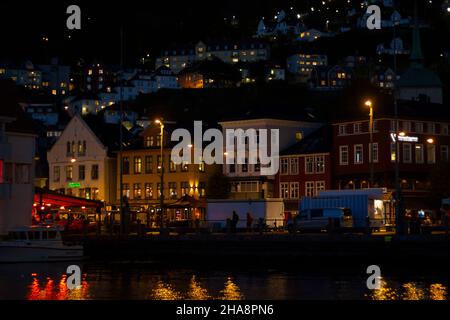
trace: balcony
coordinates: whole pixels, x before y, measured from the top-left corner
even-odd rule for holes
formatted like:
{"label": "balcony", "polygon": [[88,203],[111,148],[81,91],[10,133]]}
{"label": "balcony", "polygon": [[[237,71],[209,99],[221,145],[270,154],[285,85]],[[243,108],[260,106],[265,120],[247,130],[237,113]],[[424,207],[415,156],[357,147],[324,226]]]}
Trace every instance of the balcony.
{"label": "balcony", "polygon": [[5,183],[0,183],[0,200],[6,200],[11,198],[11,184]]}
{"label": "balcony", "polygon": [[10,143],[4,141],[0,141],[0,159],[4,160],[5,161],[11,161],[12,153],[12,147]]}

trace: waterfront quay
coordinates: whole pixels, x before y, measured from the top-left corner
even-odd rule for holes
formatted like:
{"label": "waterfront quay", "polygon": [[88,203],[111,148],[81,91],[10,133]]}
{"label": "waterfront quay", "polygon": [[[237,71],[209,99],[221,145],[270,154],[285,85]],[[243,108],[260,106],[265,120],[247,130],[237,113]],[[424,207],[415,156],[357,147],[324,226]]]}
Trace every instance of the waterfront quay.
{"label": "waterfront quay", "polygon": [[[113,260],[143,260],[187,264],[205,264],[209,265],[238,264],[255,264],[286,265],[298,263],[303,265],[312,264],[331,263],[336,266],[341,265],[351,264],[357,261],[363,263],[405,264],[436,266],[450,265],[450,235],[440,234],[399,236],[389,233],[369,234],[295,234],[281,233],[259,234],[237,233],[235,234],[203,234],[128,236],[79,236],[78,240],[83,242],[88,259]],[[71,237],[72,241],[78,237]]]}

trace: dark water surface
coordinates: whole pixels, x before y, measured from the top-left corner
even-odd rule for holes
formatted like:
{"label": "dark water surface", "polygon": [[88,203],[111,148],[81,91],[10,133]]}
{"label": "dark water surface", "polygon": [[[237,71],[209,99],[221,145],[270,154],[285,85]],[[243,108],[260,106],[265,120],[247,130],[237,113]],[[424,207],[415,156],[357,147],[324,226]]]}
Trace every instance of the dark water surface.
{"label": "dark water surface", "polygon": [[293,267],[283,270],[262,268],[256,269],[237,268],[220,270],[212,270],[205,268],[185,269],[146,263],[110,262],[106,263],[94,262],[85,262],[80,265],[82,272],[82,287],[68,291],[66,284],[67,277],[65,273],[69,263],[37,263],[0,265],[0,299],[48,299],[52,300],[81,299],[193,299],[197,300],[208,299],[286,299],[305,300],[314,299],[327,300],[331,299],[418,300],[440,300],[449,298],[448,292],[450,285],[450,273],[444,270],[422,272],[403,270],[390,270],[383,274],[381,290],[367,290],[365,270],[359,267],[352,270],[335,270],[331,267],[311,268],[304,270]]}

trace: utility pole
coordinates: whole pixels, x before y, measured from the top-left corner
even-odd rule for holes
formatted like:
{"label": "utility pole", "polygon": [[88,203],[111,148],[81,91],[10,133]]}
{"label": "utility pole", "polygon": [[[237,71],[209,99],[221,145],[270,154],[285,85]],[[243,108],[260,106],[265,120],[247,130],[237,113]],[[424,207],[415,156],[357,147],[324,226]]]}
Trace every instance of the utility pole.
{"label": "utility pole", "polygon": [[394,108],[395,130],[395,191],[395,212],[396,234],[403,234],[402,221],[402,200],[400,179],[399,160],[400,151],[399,138],[398,140],[399,134],[398,105],[397,100],[397,50],[396,31],[397,21],[394,21],[393,29],[394,43],[394,73],[395,77],[393,85]]}
{"label": "utility pole", "polygon": [[160,125],[160,168],[161,172],[160,177],[160,214],[159,218],[160,226],[160,235],[164,234],[163,233],[164,225],[164,209],[163,211],[164,203],[164,163],[163,159],[164,139],[164,124],[160,118],[159,120],[155,120],[155,123]]}
{"label": "utility pole", "polygon": [[372,101],[368,100],[365,103],[366,106],[369,107],[369,151],[370,171],[370,187],[373,188],[374,182],[374,162],[373,155],[374,157],[373,148],[373,140],[374,122],[373,115],[374,117],[373,109],[373,105]]}
{"label": "utility pole", "polygon": [[[123,206],[124,204],[123,197],[123,156],[122,158],[123,150],[123,130],[122,126],[123,122],[123,86],[122,79],[119,78],[120,88],[120,100],[119,104],[120,110],[119,135],[120,136],[119,140],[120,144],[119,155],[120,164],[119,168],[119,179],[120,189],[119,193],[120,201],[120,232],[122,236],[125,232],[124,210]],[[123,24],[120,29],[120,70],[121,78],[123,75]]]}

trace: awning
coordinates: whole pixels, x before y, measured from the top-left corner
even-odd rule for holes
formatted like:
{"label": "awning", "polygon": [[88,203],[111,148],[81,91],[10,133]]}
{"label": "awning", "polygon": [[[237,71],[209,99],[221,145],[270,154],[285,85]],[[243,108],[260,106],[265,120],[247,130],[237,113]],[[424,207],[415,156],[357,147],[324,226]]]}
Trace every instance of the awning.
{"label": "awning", "polygon": [[195,198],[188,195],[185,195],[173,203],[165,205],[166,208],[195,208],[206,207],[206,202],[204,201],[195,199]]}
{"label": "awning", "polygon": [[56,192],[42,189],[40,188],[35,188],[34,203],[45,205],[50,204],[57,207],[74,207],[99,208],[104,206],[102,201],[91,200],[60,194]]}

